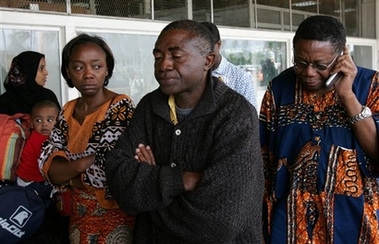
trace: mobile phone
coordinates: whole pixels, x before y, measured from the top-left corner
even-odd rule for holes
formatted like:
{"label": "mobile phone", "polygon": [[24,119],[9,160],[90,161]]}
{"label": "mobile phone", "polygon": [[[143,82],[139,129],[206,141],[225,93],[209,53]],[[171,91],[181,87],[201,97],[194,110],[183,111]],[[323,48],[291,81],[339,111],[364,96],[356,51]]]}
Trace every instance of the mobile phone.
{"label": "mobile phone", "polygon": [[[325,81],[325,86],[329,88],[330,87],[334,85],[343,75],[343,73],[339,72],[337,73],[336,73],[330,76],[326,82]],[[341,57],[343,54],[343,50],[340,55]]]}
{"label": "mobile phone", "polygon": [[343,75],[343,73],[339,72],[337,73],[336,73],[330,76],[326,82],[325,81],[325,86],[328,87],[330,87],[334,85]]}

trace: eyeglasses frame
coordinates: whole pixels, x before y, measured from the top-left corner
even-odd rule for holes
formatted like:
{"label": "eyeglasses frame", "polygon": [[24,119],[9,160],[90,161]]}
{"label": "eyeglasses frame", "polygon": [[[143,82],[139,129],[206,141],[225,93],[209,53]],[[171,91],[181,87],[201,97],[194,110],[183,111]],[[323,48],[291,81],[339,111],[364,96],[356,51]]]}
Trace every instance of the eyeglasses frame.
{"label": "eyeglasses frame", "polygon": [[[318,64],[310,63],[302,61],[300,62],[295,62],[293,59],[293,66],[297,69],[302,70],[309,66],[309,65],[314,69],[321,72],[326,70],[332,66],[336,61],[337,59],[341,54],[337,54],[329,64]],[[303,67],[299,67],[298,64],[300,63],[305,66]],[[317,68],[317,66],[323,66],[323,68],[321,69]]]}

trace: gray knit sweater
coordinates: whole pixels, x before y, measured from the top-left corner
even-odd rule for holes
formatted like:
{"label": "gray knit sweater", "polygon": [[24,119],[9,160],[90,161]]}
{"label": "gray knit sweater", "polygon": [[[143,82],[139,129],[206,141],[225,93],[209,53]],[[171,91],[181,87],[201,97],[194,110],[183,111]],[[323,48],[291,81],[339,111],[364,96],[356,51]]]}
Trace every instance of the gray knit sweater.
{"label": "gray knit sweater", "polygon": [[[119,139],[115,148],[107,154],[106,175],[110,190],[123,210],[130,214],[137,214],[134,243],[261,243],[261,217],[263,193],[263,171],[259,140],[258,120],[256,110],[245,98],[215,79],[209,78],[205,92],[198,104],[185,120],[176,125],[170,123],[168,97],[158,89],[145,96],[137,106],[129,127]],[[151,166],[145,163],[138,163],[134,158],[136,148],[139,143],[152,146],[157,165]],[[203,173],[195,191],[185,192],[182,180],[182,171],[198,171]]]}

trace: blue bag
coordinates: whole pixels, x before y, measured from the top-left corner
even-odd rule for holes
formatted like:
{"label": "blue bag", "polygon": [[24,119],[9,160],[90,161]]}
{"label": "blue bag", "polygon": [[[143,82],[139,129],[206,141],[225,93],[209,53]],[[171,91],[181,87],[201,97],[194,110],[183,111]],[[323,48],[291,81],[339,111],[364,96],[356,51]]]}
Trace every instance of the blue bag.
{"label": "blue bag", "polygon": [[44,220],[45,213],[45,209],[43,201],[34,191],[26,187],[22,187],[14,184],[8,184],[0,183],[0,244],[14,244],[26,239],[39,229]]}

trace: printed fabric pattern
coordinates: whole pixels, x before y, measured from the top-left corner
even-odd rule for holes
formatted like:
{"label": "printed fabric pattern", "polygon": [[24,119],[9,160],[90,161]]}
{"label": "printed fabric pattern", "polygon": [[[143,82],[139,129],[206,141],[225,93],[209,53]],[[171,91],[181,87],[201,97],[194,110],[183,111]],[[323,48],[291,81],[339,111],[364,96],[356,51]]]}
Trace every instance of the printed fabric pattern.
{"label": "printed fabric pattern", "polygon": [[[379,243],[379,232],[378,221],[379,199],[378,182],[376,178],[379,174],[378,162],[374,162],[367,157],[355,138],[351,127],[348,121],[348,116],[338,96],[334,90],[324,95],[315,95],[303,90],[301,84],[296,79],[295,73],[292,68],[279,75],[270,83],[263,99],[260,117],[261,143],[264,163],[265,183],[265,198],[266,211],[264,215],[264,230],[266,243],[325,243],[329,244],[336,243],[354,244],[359,243]],[[377,126],[379,121],[379,74],[374,71],[358,67],[358,73],[353,85],[353,90],[360,102],[371,109]]]}
{"label": "printed fabric pattern", "polygon": [[[49,139],[43,146],[42,152],[39,162],[41,169],[51,156],[60,151],[64,153],[64,157],[70,160],[75,160],[92,154],[96,154],[95,163],[85,171],[82,177],[84,184],[94,188],[103,188],[107,190],[106,198],[110,197],[107,187],[104,170],[105,162],[105,154],[113,148],[118,138],[128,125],[133,113],[134,107],[131,100],[124,95],[120,95],[107,104],[106,114],[95,114],[87,115],[87,117],[97,116],[92,119],[93,124],[84,122],[81,127],[91,127],[89,130],[84,128],[80,131],[70,132],[81,138],[85,142],[86,148],[80,152],[72,152],[68,144],[69,134],[69,129],[70,125],[68,119],[72,120],[72,113],[76,104],[77,100],[74,100],[66,104],[60,113],[57,123]],[[84,140],[85,135],[88,135],[88,141]],[[98,110],[98,113],[102,110]]]}
{"label": "printed fabric pattern", "polygon": [[[94,244],[107,243],[132,243],[132,239],[134,224],[134,216],[128,215],[121,210],[116,202],[109,192],[104,171],[106,162],[105,159],[105,154],[111,150],[114,146],[119,137],[127,127],[134,111],[134,106],[129,98],[124,95],[119,95],[104,104],[92,113],[87,115],[81,125],[73,116],[78,99],[68,102],[64,107],[60,114],[56,125],[49,139],[44,143],[39,163],[46,178],[53,157],[60,156],[72,161],[92,154],[96,155],[94,164],[85,171],[81,176],[85,189],[72,187],[65,189],[71,191],[70,222],[69,227],[70,243],[90,243]],[[56,188],[63,188],[68,187],[65,185],[61,185]]]}

